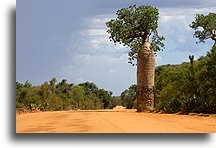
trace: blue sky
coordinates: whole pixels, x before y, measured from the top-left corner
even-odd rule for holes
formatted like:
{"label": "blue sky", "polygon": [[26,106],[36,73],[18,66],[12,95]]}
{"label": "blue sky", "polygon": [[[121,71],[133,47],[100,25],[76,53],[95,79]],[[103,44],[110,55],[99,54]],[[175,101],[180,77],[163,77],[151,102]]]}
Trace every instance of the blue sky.
{"label": "blue sky", "polygon": [[88,81],[93,82],[99,87],[111,91],[117,96],[131,85],[136,83],[136,68],[127,63],[128,59],[127,53],[130,49],[117,44],[116,47],[108,38],[107,29],[104,23],[114,17],[117,10],[134,4],[139,5],[150,5],[159,9],[160,16],[158,32],[166,38],[165,44],[166,50],[157,53],[157,61],[156,65],[175,64],[181,63],[188,60],[188,55],[195,55],[195,58],[206,54],[214,43],[210,40],[203,44],[196,44],[197,39],[192,38],[194,31],[189,28],[189,24],[194,20],[195,14],[207,14],[210,12],[215,12],[216,1],[210,0],[17,0],[16,19],[16,77],[17,81],[23,83],[28,80],[34,85],[39,85],[46,81],[51,80],[54,76],[59,82],[63,79],[67,79],[69,83],[73,83],[77,84]]}

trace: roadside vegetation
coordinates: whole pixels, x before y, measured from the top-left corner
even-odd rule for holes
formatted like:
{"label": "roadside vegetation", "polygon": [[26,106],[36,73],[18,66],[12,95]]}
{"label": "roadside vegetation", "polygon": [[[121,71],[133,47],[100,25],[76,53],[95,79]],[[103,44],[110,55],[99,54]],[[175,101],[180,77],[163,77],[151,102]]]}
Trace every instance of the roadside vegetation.
{"label": "roadside vegetation", "polygon": [[107,109],[112,108],[118,104],[117,98],[112,96],[112,92],[104,90],[105,89],[100,89],[93,83],[88,82],[79,84],[80,85],[75,85],[72,83],[68,84],[66,79],[64,79],[56,85],[56,78],[52,78],[49,82],[45,82],[40,86],[34,86],[27,80],[24,85],[16,81],[16,108],[20,110],[41,111],[49,111],[70,110],[74,110],[79,109],[84,110],[103,109]]}
{"label": "roadside vegetation", "polygon": [[[155,96],[155,104],[154,104],[156,111],[162,111],[170,113],[181,112],[190,113],[188,112],[201,113],[216,113],[216,101],[215,97],[216,93],[215,86],[216,76],[215,78],[216,60],[216,45],[214,45],[212,49],[208,52],[206,56],[202,56],[195,60],[194,61],[194,56],[189,56],[189,62],[184,62],[180,64],[174,65],[169,65],[171,64],[156,67],[155,74],[155,86],[154,90]],[[121,94],[121,103],[128,108],[136,108],[136,85],[132,85]]]}

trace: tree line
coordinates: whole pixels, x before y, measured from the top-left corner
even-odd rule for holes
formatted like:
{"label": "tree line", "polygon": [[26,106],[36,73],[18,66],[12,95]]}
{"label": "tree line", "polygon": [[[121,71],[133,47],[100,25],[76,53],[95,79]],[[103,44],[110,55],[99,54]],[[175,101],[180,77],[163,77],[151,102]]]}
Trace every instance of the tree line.
{"label": "tree line", "polygon": [[45,82],[39,86],[33,86],[28,80],[23,84],[16,81],[16,108],[24,110],[28,110],[35,111],[33,110],[46,111],[72,110],[80,109],[84,110],[103,109],[107,109],[112,108],[117,105],[118,101],[117,101],[116,97],[112,96],[113,92],[102,89],[100,89],[93,83],[87,82],[76,85],[72,83],[67,83],[67,79],[63,79],[60,83],[56,84],[57,81],[56,78],[52,78],[49,82]]}
{"label": "tree line", "polygon": [[[155,85],[154,90],[155,98],[155,102],[154,104],[156,111],[162,111],[170,113],[180,112],[211,113],[216,113],[216,102],[215,97],[216,93],[215,86],[216,76],[215,78],[216,66],[216,45],[215,43],[211,50],[204,56],[199,57],[197,60],[194,60],[194,56],[189,56],[190,62],[184,62],[180,64],[174,65],[169,64],[156,67],[155,72]],[[133,85],[121,93],[121,103],[128,108],[136,108],[136,85]]]}
{"label": "tree line", "polygon": [[[162,111],[170,113],[181,112],[210,113],[215,113],[216,105],[215,94],[216,96],[215,83],[216,79],[215,75],[216,69],[216,45],[215,43],[211,50],[204,56],[200,56],[196,61],[193,56],[189,56],[189,62],[184,62],[180,64],[173,65],[169,64],[167,65],[157,66],[155,70],[155,82],[154,93],[155,97],[154,106],[156,111]],[[39,86],[33,86],[28,80],[23,84],[16,82],[16,108],[20,108],[28,110],[53,111],[64,110],[71,110],[80,109],[84,110],[99,109],[110,109],[118,105],[122,105],[129,109],[137,108],[136,90],[137,88],[136,84],[131,85],[130,87],[122,92],[120,96],[112,96],[113,92],[102,89],[99,89],[94,83],[88,82],[82,83],[75,85],[72,83],[67,83],[66,78],[56,84],[56,78],[52,78],[49,82],[45,82]]]}

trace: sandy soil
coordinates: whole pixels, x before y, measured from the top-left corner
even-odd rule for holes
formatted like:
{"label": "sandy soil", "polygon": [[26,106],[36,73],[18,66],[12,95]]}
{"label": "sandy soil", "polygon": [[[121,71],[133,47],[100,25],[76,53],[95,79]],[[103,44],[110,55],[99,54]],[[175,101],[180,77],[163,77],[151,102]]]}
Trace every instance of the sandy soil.
{"label": "sandy soil", "polygon": [[184,115],[166,114],[150,113],[138,113],[133,110],[128,110],[122,107],[117,107],[111,110],[99,110],[93,111],[94,110],[67,111],[45,112],[31,113],[21,114],[16,116],[16,132],[19,133],[215,133],[216,131],[215,121],[215,116],[205,117],[194,116]]}

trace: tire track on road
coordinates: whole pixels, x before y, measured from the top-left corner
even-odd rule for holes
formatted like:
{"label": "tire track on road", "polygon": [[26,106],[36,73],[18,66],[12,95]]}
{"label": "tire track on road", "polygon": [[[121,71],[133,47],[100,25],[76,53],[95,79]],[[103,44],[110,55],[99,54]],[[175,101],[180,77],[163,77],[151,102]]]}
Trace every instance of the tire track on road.
{"label": "tire track on road", "polygon": [[111,121],[105,118],[100,114],[102,113],[95,112],[98,117],[105,121],[107,122],[105,123],[109,123],[112,127],[114,127],[115,130],[117,130],[117,133],[125,133],[125,129],[124,131],[121,127],[117,126],[114,122],[113,124],[113,121]]}

